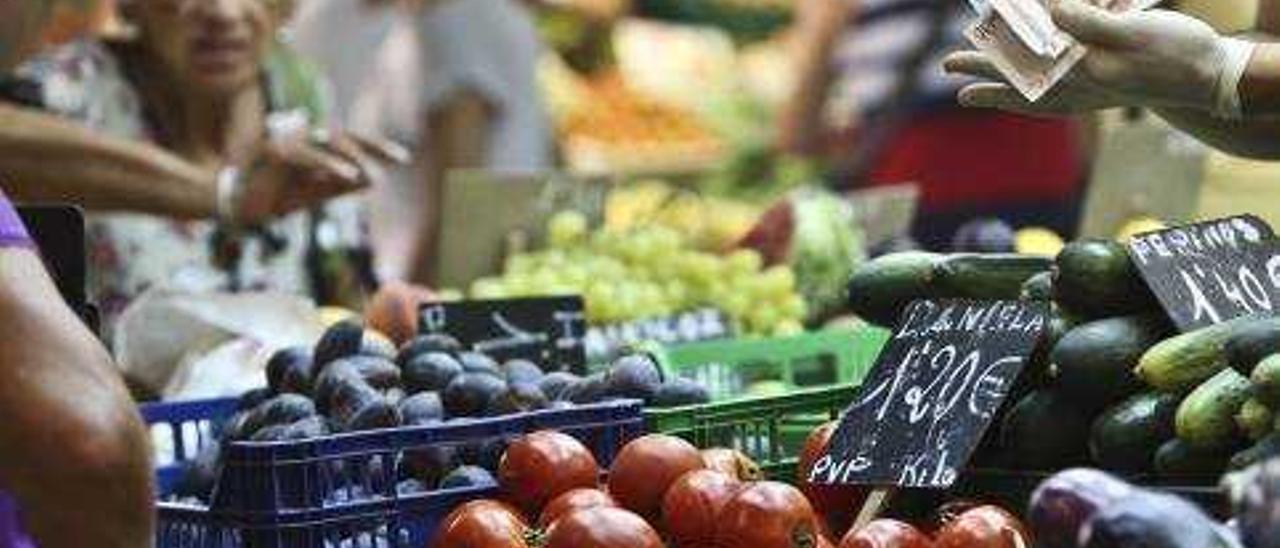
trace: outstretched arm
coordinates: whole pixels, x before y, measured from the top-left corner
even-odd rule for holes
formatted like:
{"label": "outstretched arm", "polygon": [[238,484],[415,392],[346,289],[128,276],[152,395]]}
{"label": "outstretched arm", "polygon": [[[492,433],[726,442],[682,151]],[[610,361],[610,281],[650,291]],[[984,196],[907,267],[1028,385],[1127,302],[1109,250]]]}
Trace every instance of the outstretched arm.
{"label": "outstretched arm", "polygon": [[146,548],[153,543],[153,488],[148,435],[105,350],[63,303],[36,254],[24,248],[0,248],[0,341],[0,430],[0,485],[16,497],[30,532],[41,548]]}
{"label": "outstretched arm", "polygon": [[780,146],[786,150],[799,153],[813,153],[819,146],[818,139],[824,125],[822,115],[833,76],[830,59],[835,42],[847,23],[852,9],[847,1],[811,1],[798,3],[792,52],[796,69],[793,93],[781,110],[778,122],[778,137]]}
{"label": "outstretched arm", "polygon": [[198,168],[175,155],[155,146],[104,136],[56,116],[0,102],[0,149],[6,152],[0,156],[0,178],[7,194],[18,201],[54,201],[74,203],[90,210],[126,210],[189,219],[213,217],[216,198],[215,174]]}

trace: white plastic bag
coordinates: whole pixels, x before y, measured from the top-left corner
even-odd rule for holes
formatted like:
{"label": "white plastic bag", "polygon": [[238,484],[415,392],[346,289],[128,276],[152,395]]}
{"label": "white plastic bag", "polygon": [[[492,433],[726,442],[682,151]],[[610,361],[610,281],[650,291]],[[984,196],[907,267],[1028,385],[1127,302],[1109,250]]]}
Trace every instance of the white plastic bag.
{"label": "white plastic bag", "polygon": [[112,335],[117,362],[127,376],[168,401],[238,395],[246,390],[265,385],[264,365],[275,350],[291,346],[313,344],[322,332],[317,307],[307,299],[280,293],[210,293],[196,294],[157,290],[142,295],[123,313]]}

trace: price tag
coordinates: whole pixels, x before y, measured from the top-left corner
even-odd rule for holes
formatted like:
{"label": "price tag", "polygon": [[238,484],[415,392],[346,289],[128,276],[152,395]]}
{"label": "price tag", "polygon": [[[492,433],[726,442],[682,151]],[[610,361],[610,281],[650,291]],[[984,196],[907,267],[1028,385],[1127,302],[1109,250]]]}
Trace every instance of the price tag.
{"label": "price tag", "polygon": [[816,461],[808,479],[817,483],[947,489],[955,482],[1024,367],[1045,326],[1047,310],[1045,303],[1012,301],[919,300],[912,303],[840,423],[827,452]]}
{"label": "price tag", "polygon": [[586,367],[583,341],[586,325],[583,302],[580,297],[552,297],[491,300],[482,300],[424,304],[420,310],[419,332],[424,333],[443,333],[457,338],[464,346],[502,361],[518,358],[534,361],[547,370],[567,369],[580,372]]}
{"label": "price tag", "polygon": [[586,353],[588,361],[595,363],[615,358],[626,346],[645,341],[652,341],[670,345],[727,338],[733,335],[729,319],[719,310],[707,308],[672,315],[589,328],[585,340]]}
{"label": "price tag", "polygon": [[1200,223],[1138,235],[1128,243],[1128,252],[1145,281],[1179,329],[1185,332],[1248,315],[1260,313],[1274,313],[1280,305],[1280,246],[1270,225],[1255,216],[1245,215]]}

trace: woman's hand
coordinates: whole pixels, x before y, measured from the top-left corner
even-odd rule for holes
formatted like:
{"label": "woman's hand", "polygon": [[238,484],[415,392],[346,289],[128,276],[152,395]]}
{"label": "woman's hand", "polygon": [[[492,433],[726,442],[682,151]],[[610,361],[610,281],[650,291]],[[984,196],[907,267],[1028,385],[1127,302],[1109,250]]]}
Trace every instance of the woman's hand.
{"label": "woman's hand", "polygon": [[[996,83],[975,84],[962,90],[959,100],[966,105],[1039,113],[1079,112],[1120,105],[1200,109],[1227,118],[1241,115],[1237,86],[1252,53],[1252,44],[1220,36],[1203,21],[1171,11],[1157,10],[1116,14],[1078,0],[1060,0],[1053,5],[1052,13],[1055,24],[1086,46],[1089,52],[1072,73],[1047,100],[1035,103],[1025,101],[999,77]],[[948,70],[988,78],[993,77],[989,61],[980,54],[965,52],[952,55],[945,63]]]}
{"label": "woman's hand", "polygon": [[409,153],[397,145],[383,140],[358,137],[347,134],[313,133],[311,139],[267,142],[253,161],[232,181],[219,181],[219,185],[231,185],[231,188],[219,188],[219,209],[223,216],[238,224],[259,224],[304,209],[316,206],[334,198],[369,187],[381,176],[381,168],[387,164],[407,165],[410,160]]}

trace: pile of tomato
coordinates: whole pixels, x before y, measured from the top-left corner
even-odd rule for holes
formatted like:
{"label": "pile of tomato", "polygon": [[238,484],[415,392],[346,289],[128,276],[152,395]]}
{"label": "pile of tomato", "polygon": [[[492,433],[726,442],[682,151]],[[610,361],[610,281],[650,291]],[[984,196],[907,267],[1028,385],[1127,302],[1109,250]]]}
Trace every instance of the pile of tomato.
{"label": "pile of tomato", "polygon": [[700,450],[680,438],[659,434],[643,436],[623,446],[601,482],[600,469],[590,450],[572,436],[552,431],[535,432],[512,441],[498,466],[501,500],[478,500],[457,508],[441,523],[430,546],[438,548],[863,548],[1020,548],[1031,544],[1023,526],[1010,513],[993,506],[969,507],[945,522],[932,537],[906,523],[880,519],[853,531],[848,526],[862,505],[863,492],[855,488],[818,486],[803,481],[804,473],[828,441],[834,426],[829,424],[811,434],[802,456],[798,486],[763,479],[759,466],[737,450],[724,449]]}

